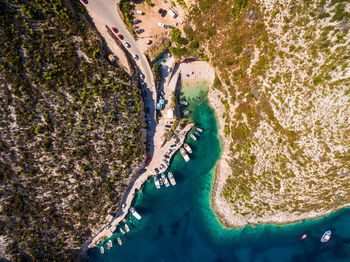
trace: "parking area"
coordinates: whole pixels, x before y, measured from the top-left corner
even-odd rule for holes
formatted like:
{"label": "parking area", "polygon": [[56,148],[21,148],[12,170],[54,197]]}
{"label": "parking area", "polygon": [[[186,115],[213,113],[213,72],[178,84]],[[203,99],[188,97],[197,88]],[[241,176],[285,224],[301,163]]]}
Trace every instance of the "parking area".
{"label": "parking area", "polygon": [[[149,7],[145,1],[133,1],[134,11],[139,11],[144,14],[134,14],[134,21],[138,20],[134,26],[135,30],[139,30],[143,31],[136,35],[138,39],[137,43],[140,50],[144,52],[151,46],[161,40],[163,35],[166,34],[170,35],[171,27],[177,27],[182,28],[182,24],[178,21],[184,20],[184,15],[182,9],[177,7],[171,6],[170,1],[166,3],[160,0],[152,0],[153,6]],[[171,14],[175,14],[176,18],[172,17],[168,12],[168,10],[172,10]],[[151,40],[152,44],[148,44],[149,40]],[[171,26],[168,28],[164,28],[164,26]]]}

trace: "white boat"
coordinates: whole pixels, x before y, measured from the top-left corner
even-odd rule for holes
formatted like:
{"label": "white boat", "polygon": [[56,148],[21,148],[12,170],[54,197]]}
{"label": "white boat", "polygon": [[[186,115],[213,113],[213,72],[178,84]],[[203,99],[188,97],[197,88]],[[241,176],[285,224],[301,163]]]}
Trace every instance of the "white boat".
{"label": "white boat", "polygon": [[324,243],[328,242],[330,238],[332,233],[331,234],[331,230],[327,230],[329,231],[326,231],[323,235],[321,239],[321,242]]}
{"label": "white boat", "polygon": [[196,130],[201,133],[204,131],[202,129],[197,127]]}
{"label": "white boat", "polygon": [[161,179],[162,179],[165,186],[168,187],[170,186],[169,182],[167,178],[163,172],[161,175]]}
{"label": "white boat", "polygon": [[101,255],[102,254],[104,254],[104,249],[102,245],[100,248]]}
{"label": "white boat", "polygon": [[198,139],[192,134],[190,134],[190,137],[195,141]]}
{"label": "white boat", "polygon": [[188,110],[184,110],[183,113],[185,115],[189,114],[191,112]]}
{"label": "white boat", "polygon": [[187,152],[192,154],[192,150],[188,144],[186,143],[184,143],[184,147]]}
{"label": "white boat", "polygon": [[185,150],[186,149],[181,148],[180,151],[181,154],[185,161],[188,162],[190,159]]}
{"label": "white boat", "polygon": [[154,178],[154,182],[157,189],[161,188],[160,187],[160,183],[158,178],[155,174]]}
{"label": "white boat", "polygon": [[120,231],[124,236],[125,232],[122,228],[121,229],[120,227]]}
{"label": "white boat", "polygon": [[188,104],[188,102],[182,100],[181,99],[180,104],[183,105],[187,106]]}
{"label": "white boat", "polygon": [[130,232],[130,230],[127,224],[125,224],[125,228],[126,232]]}
{"label": "white boat", "polygon": [[119,245],[121,246],[122,244],[122,242],[120,238],[118,236],[117,240]]}
{"label": "white boat", "polygon": [[107,243],[107,247],[108,251],[111,247],[113,247],[112,241],[110,239]]}
{"label": "white boat", "polygon": [[131,213],[136,219],[140,220],[142,218],[134,208],[130,208]]}
{"label": "white boat", "polygon": [[169,171],[167,175],[170,181],[171,185],[174,185],[172,186],[176,185],[176,182],[172,173],[170,172]]}

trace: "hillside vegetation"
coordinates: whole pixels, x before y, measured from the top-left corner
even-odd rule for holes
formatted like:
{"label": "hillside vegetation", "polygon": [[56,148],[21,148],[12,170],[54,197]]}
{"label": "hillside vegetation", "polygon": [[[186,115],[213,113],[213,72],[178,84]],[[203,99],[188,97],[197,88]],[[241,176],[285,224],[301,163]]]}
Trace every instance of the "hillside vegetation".
{"label": "hillside vegetation", "polygon": [[348,1],[338,0],[300,1],[252,1],[244,0],[222,1],[200,0],[191,7],[190,18],[195,33],[194,38],[204,46],[210,55],[210,60],[218,72],[214,87],[222,91],[221,100],[227,112],[219,116],[225,119],[223,143],[230,145],[229,164],[232,168],[232,174],[227,178],[221,197],[231,206],[231,214],[245,223],[272,222],[290,222],[318,216],[350,203],[350,101],[349,97],[350,83],[350,5]]}
{"label": "hillside vegetation", "polygon": [[13,261],[28,258],[34,260],[61,261],[65,258],[72,260],[80,246],[92,235],[92,231],[106,222],[104,219],[108,213],[116,213],[126,187],[144,159],[144,146],[141,142],[141,129],[142,101],[138,87],[125,72],[108,64],[104,58],[98,36],[88,27],[84,9],[78,1],[58,1],[46,0],[24,1],[19,0],[9,1],[0,0],[0,149],[0,240],[7,245],[1,245],[0,256],[9,258]]}

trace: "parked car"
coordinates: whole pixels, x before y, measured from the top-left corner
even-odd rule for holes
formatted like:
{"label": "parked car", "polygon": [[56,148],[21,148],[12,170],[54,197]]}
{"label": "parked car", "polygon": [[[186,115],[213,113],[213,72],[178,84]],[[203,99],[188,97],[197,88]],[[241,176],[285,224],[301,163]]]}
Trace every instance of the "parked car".
{"label": "parked car", "polygon": [[118,33],[118,29],[114,27],[112,27],[113,32]]}
{"label": "parked car", "polygon": [[140,29],[136,30],[137,35],[138,34],[142,34],[140,33],[144,32],[144,29]]}
{"label": "parked car", "polygon": [[141,22],[141,20],[134,20],[134,24],[142,23]]}
{"label": "parked car", "polygon": [[87,0],[82,0],[82,1],[85,5],[89,3],[88,2]]}
{"label": "parked car", "polygon": [[152,40],[148,40],[147,42],[147,46],[148,45],[152,44]]}
{"label": "parked car", "polygon": [[160,22],[158,22],[158,27],[166,28],[165,24],[164,24]]}
{"label": "parked car", "polygon": [[123,35],[119,34],[117,35],[120,40],[123,40],[124,39]]}
{"label": "parked car", "polygon": [[106,226],[106,229],[110,229],[112,226],[113,225],[109,224]]}
{"label": "parked car", "polygon": [[162,162],[165,164],[168,164],[168,161],[164,159],[163,160]]}
{"label": "parked car", "polygon": [[172,148],[176,147],[176,144],[174,144],[169,147]]}
{"label": "parked car", "polygon": [[165,169],[165,165],[161,164],[160,167],[161,171],[163,169]]}
{"label": "parked car", "polygon": [[158,12],[163,18],[167,13],[167,11],[161,8],[158,10]]}
{"label": "parked car", "polygon": [[136,61],[137,61],[139,57],[137,57],[139,56],[135,54],[134,56],[133,56]]}
{"label": "parked car", "polygon": [[173,121],[167,121],[167,125],[168,124],[172,125],[173,123]]}
{"label": "parked car", "polygon": [[134,14],[144,15],[144,12],[137,10],[136,11],[135,9]]}
{"label": "parked car", "polygon": [[126,42],[124,42],[124,45],[128,48],[130,48],[130,44]]}
{"label": "parked car", "polygon": [[167,159],[171,157],[167,155],[164,155],[164,158],[168,158]]}
{"label": "parked car", "polygon": [[154,171],[158,174],[160,172],[158,168],[155,168]]}
{"label": "parked car", "polygon": [[166,128],[171,128],[171,125],[165,125]]}

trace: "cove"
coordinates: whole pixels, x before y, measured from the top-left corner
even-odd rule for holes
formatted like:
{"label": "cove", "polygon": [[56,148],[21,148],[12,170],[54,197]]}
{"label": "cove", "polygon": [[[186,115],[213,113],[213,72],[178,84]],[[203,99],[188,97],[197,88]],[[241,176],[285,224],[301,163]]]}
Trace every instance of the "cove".
{"label": "cove", "polygon": [[[330,215],[317,219],[284,226],[276,226],[272,225],[252,227],[248,226],[242,229],[226,229],[218,221],[210,205],[210,201],[216,163],[220,156],[221,151],[216,122],[215,113],[210,107],[207,100],[208,84],[204,82],[195,83],[184,80],[181,96],[189,102],[188,110],[190,110],[192,120],[198,126],[204,130],[201,136],[195,141],[188,137],[186,141],[191,147],[193,151],[190,162],[186,163],[178,152],[174,157],[169,169],[174,175],[177,185],[167,188],[156,189],[152,179],[147,182],[134,200],[133,205],[143,217],[139,222],[130,215],[127,223],[132,231],[122,236],[118,229],[112,238],[113,246],[110,250],[105,249],[105,253],[101,255],[98,248],[89,249],[89,261],[130,261],[134,262],[141,261],[234,261],[250,262],[255,261],[350,261],[350,209],[343,209]],[[329,243],[325,244],[319,243],[323,232],[330,228],[334,232]],[[123,245],[119,246],[116,240],[117,236],[122,239]],[[299,239],[304,233],[308,234],[308,238],[304,240]]]}

